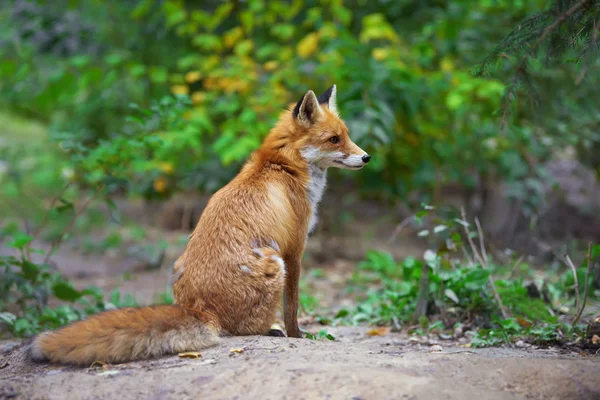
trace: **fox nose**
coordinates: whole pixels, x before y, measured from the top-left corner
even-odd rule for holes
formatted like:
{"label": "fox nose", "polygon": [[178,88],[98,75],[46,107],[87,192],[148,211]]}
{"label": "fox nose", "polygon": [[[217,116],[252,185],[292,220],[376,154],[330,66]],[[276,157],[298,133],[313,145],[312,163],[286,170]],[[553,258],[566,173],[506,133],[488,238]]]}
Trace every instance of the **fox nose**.
{"label": "fox nose", "polygon": [[362,156],[362,160],[365,164],[369,162],[371,158],[371,156],[367,154],[366,154]]}

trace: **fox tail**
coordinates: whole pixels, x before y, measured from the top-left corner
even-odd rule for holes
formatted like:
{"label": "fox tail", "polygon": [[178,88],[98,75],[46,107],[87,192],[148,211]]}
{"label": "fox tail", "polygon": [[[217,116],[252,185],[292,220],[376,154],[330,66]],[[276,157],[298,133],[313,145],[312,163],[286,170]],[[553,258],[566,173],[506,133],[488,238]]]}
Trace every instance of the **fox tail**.
{"label": "fox tail", "polygon": [[45,332],[37,336],[29,346],[28,351],[29,358],[35,361],[48,361],[54,363],[79,365],[83,366],[90,365],[95,361],[101,361],[107,363],[119,363],[150,358],[187,351],[194,351],[214,345],[218,342],[219,334],[218,324],[208,314],[174,305],[137,308],[126,308],[108,311],[99,314],[82,321],[77,322],[55,331]]}

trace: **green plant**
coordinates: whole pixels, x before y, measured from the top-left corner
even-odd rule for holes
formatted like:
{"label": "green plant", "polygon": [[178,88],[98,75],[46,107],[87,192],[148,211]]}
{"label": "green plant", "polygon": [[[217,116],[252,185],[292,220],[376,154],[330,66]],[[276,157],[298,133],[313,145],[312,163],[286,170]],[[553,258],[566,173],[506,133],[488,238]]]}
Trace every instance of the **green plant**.
{"label": "green plant", "polygon": [[316,334],[312,334],[308,332],[305,332],[305,337],[311,340],[322,340],[326,339],[330,341],[334,341],[335,337],[329,333],[328,333],[326,329],[322,329]]}
{"label": "green plant", "polygon": [[[7,244],[11,248],[18,252],[17,256],[0,256],[0,274],[1,278],[0,297],[0,319],[12,334],[18,336],[30,336],[46,329],[54,329],[106,308],[102,294],[97,288],[91,287],[81,290],[75,289],[70,282],[46,263],[36,263],[32,261],[31,254],[43,254],[43,252],[31,247],[32,237],[21,232],[17,232]],[[51,297],[65,304],[50,306]]]}
{"label": "green plant", "polygon": [[[524,285],[524,279],[530,279],[534,274],[530,266],[524,265],[519,269],[496,265],[486,253],[481,228],[472,233],[468,228],[470,224],[463,218],[444,219],[434,215],[434,207],[426,206],[424,210],[415,215],[415,221],[422,223],[427,222],[427,227],[419,231],[419,237],[430,237],[430,242],[437,250],[426,250],[422,261],[411,257],[397,263],[390,254],[370,250],[350,280],[355,292],[367,293],[357,298],[358,303],[354,309],[341,309],[335,317],[334,323],[366,323],[399,327],[403,325],[412,326],[411,330],[419,335],[434,331],[442,331],[459,323],[468,324],[475,328],[472,346],[496,345],[510,342],[522,338],[535,343],[555,343],[567,341],[583,335],[583,328],[581,324],[574,326],[559,321],[558,315],[566,304],[575,308],[574,295],[574,278],[570,269],[556,276],[547,275],[543,283],[544,297],[533,297]],[[585,282],[587,268],[581,267],[578,271],[581,281]],[[469,256],[462,237],[467,237],[467,245],[473,250]],[[421,302],[425,304],[423,313],[415,314]],[[482,244],[479,250],[474,243],[475,239]]]}

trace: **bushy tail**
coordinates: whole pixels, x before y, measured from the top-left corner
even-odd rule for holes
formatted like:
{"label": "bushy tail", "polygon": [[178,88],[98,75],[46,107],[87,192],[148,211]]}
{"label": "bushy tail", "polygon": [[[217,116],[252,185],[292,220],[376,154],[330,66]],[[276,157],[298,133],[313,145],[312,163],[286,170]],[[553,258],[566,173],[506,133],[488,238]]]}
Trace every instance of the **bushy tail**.
{"label": "bushy tail", "polygon": [[173,305],[136,308],[126,308],[108,311],[74,323],[56,331],[42,333],[35,338],[28,350],[30,358],[36,361],[49,361],[55,363],[89,366],[95,361],[101,361],[107,363],[119,363],[149,358],[186,351],[194,351],[214,345],[218,340],[218,327],[207,314]]}

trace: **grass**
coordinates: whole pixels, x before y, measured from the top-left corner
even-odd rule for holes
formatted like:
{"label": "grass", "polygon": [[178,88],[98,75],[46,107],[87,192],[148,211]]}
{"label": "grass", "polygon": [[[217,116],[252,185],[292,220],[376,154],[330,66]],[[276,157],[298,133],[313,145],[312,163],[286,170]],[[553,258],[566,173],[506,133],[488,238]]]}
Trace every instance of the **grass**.
{"label": "grass", "polygon": [[[314,308],[310,311],[322,324],[345,325],[364,325],[389,326],[417,334],[426,334],[434,332],[445,338],[451,338],[458,326],[468,328],[472,346],[476,347],[500,345],[514,343],[519,340],[537,344],[561,344],[579,341],[585,336],[585,324],[571,325],[559,316],[567,309],[571,314],[575,303],[572,285],[571,270],[566,270],[560,274],[547,274],[542,282],[542,294],[538,297],[532,296],[524,285],[535,272],[531,266],[520,267],[517,274],[512,268],[490,264],[487,269],[478,264],[460,264],[446,265],[440,256],[432,255],[426,260],[407,258],[398,262],[388,252],[370,251],[363,262],[359,263],[348,283],[348,291],[355,296],[356,306],[338,310],[334,316],[325,315]],[[415,319],[415,313],[421,292],[421,274],[425,269],[428,273],[427,300],[427,312]],[[505,319],[490,288],[489,276],[493,276],[498,293],[508,314]],[[310,309],[310,293],[304,293],[305,308]],[[580,274],[585,270],[583,266],[577,270]]]}

